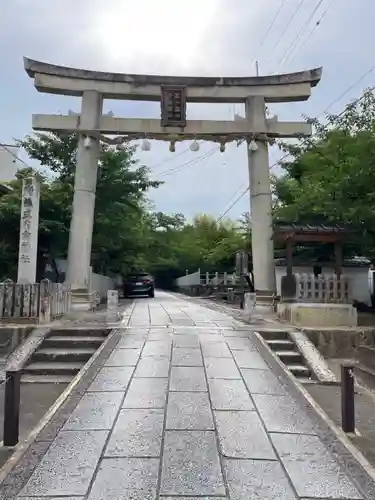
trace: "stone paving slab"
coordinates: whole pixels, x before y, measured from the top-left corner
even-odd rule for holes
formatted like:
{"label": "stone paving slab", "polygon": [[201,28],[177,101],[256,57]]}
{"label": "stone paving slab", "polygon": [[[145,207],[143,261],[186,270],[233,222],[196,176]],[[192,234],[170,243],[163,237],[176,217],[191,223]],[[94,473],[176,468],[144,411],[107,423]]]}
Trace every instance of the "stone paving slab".
{"label": "stone paving slab", "polygon": [[297,497],[281,465],[277,461],[254,460],[226,460],[224,463],[225,471],[231,500],[248,500],[254,498],[261,500],[296,500]]}
{"label": "stone paving slab", "polygon": [[221,411],[214,411],[215,418],[220,445],[222,455],[228,458],[239,458],[276,460],[276,456],[266,432],[258,415],[255,411],[231,411],[227,412]]}
{"label": "stone paving slab", "polygon": [[283,395],[287,395],[287,391],[278,378],[269,370],[242,369],[241,372],[246,385],[251,395],[252,394],[266,394]]}
{"label": "stone paving slab", "polygon": [[214,423],[212,415],[208,393],[200,392],[171,392],[169,395],[167,412],[166,429],[171,430],[214,430]]}
{"label": "stone paving slab", "polygon": [[[291,389],[259,348],[251,332],[220,312],[211,310],[172,295],[159,293],[155,299],[137,300],[128,326],[119,331],[119,337],[83,391],[60,427],[53,423],[53,433],[47,428],[42,432],[52,440],[48,443],[38,443],[29,473],[26,463],[17,465],[23,480],[13,480],[16,487],[11,494],[1,498],[31,500],[173,500],[221,499],[246,500],[258,498],[262,500],[373,500],[374,496],[358,490],[360,482],[351,476],[326,442],[326,433],[291,394]],[[366,491],[370,491],[370,479],[366,477]],[[339,449],[338,443],[333,440],[333,449]]]}
{"label": "stone paving slab", "polygon": [[302,497],[326,499],[327,498],[340,498],[360,500],[362,496],[332,458],[318,437],[314,436],[282,434],[272,434],[272,441],[281,460],[298,494]]}
{"label": "stone paving slab", "polygon": [[202,345],[202,351],[204,356],[210,358],[228,358],[232,359],[232,355],[230,350],[228,346],[225,342],[219,342],[215,343],[207,343]]}
{"label": "stone paving slab", "polygon": [[195,367],[173,366],[171,370],[170,391],[180,391],[184,392],[189,391],[199,391],[197,392],[207,391],[207,385],[206,381],[203,367]]}
{"label": "stone paving slab", "polygon": [[110,458],[102,460],[101,464],[89,495],[88,500],[118,500],[122,499],[141,500],[150,500],[156,498],[159,466],[159,459],[151,458]]}
{"label": "stone paving slab", "polygon": [[123,392],[93,392],[85,394],[69,418],[63,429],[67,431],[90,430],[110,430],[113,426],[123,398]]}
{"label": "stone paving slab", "polygon": [[100,459],[105,442],[108,435],[108,431],[61,431],[36,469],[26,486],[21,493],[21,496],[34,496],[38,495],[47,496],[82,496],[86,494],[97,465]]}
{"label": "stone paving slab", "polygon": [[166,404],[168,382],[168,378],[133,378],[123,403],[123,408],[164,408]]}
{"label": "stone paving slab", "polygon": [[248,392],[244,383],[242,380],[232,380],[212,379],[208,381],[211,400],[213,410],[254,410],[254,403]]}
{"label": "stone paving slab", "polygon": [[119,348],[121,349],[115,349],[110,356],[104,366],[109,366],[113,367],[120,366],[136,366],[139,360],[141,352],[141,349],[125,349]]}
{"label": "stone paving slab", "polygon": [[161,495],[224,495],[225,491],[224,482],[217,447],[215,433],[210,431],[167,431],[165,437],[162,472]]}
{"label": "stone paving slab", "polygon": [[104,453],[104,457],[138,457],[142,458],[153,457],[159,457],[161,453],[161,443],[163,431],[164,409],[123,409],[120,413]]}
{"label": "stone paving slab", "polygon": [[87,391],[93,391],[97,392],[106,391],[125,391],[129,383],[132,374],[135,368],[131,367],[125,367],[103,367]]}
{"label": "stone paving slab", "polygon": [[302,408],[297,405],[290,396],[278,396],[266,394],[253,394],[252,398],[268,432],[272,432],[296,434],[316,434],[317,430],[315,425],[309,418]]}
{"label": "stone paving slab", "polygon": [[203,366],[203,363],[201,351],[199,349],[189,348],[180,348],[176,347],[173,349],[172,360],[172,366]]}

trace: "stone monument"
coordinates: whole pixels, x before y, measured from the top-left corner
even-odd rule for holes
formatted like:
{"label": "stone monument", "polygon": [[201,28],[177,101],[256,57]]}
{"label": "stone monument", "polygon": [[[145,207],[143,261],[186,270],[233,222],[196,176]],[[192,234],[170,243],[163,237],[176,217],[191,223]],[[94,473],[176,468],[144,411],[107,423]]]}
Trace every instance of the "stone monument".
{"label": "stone monument", "polygon": [[24,179],[22,189],[22,199],[20,223],[19,255],[18,266],[18,275],[17,282],[21,284],[32,284],[36,283],[36,277],[38,246],[39,209],[40,199],[40,184],[34,177]]}
{"label": "stone monument", "polygon": [[[170,150],[174,151],[176,142],[187,140],[197,141],[202,140],[217,142],[224,153],[226,143],[246,141],[248,145],[248,165],[250,182],[253,270],[258,305],[271,306],[276,289],[269,170],[268,145],[278,138],[305,137],[311,135],[311,126],[303,122],[280,122],[276,117],[266,118],[266,104],[307,100],[311,94],[311,88],[320,83],[322,68],[287,74],[250,77],[188,77],[110,73],[76,69],[25,59],[25,69],[34,82],[36,89],[41,92],[81,97],[82,101],[81,113],[77,115],[33,115],[33,130],[69,133],[76,132],[79,138],[68,260],[68,279],[71,284],[73,301],[80,301],[85,307],[90,308],[89,273],[99,149],[100,140],[116,146],[128,141],[143,139],[144,150],[150,149],[149,139],[163,140],[170,142]],[[111,116],[102,114],[103,101],[107,99],[157,101],[161,102],[161,119],[130,119]],[[245,117],[229,121],[187,120],[187,106],[188,102],[211,103],[239,103],[245,105]]]}

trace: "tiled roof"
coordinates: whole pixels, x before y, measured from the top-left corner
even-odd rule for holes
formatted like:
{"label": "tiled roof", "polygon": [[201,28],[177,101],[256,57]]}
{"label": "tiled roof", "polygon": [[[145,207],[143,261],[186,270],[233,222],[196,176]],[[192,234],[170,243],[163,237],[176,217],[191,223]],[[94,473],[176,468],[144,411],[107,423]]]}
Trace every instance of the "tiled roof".
{"label": "tiled roof", "polygon": [[276,223],[274,227],[275,232],[280,233],[290,232],[301,233],[317,233],[321,234],[338,233],[346,233],[353,232],[353,230],[350,226],[343,224],[305,224],[283,223]]}

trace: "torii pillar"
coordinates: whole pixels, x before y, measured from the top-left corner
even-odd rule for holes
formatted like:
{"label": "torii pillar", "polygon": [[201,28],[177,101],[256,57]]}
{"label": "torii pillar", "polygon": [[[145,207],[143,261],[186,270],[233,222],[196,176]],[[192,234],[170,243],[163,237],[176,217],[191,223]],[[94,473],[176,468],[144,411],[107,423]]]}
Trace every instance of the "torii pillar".
{"label": "torii pillar", "polygon": [[[91,269],[91,254],[95,204],[95,198],[98,170],[98,164],[100,149],[99,139],[79,134],[74,189],[73,203],[68,252],[68,264],[66,281],[72,286],[72,305],[78,309],[87,309],[91,307],[92,300],[90,287]],[[85,129],[98,129],[100,124],[103,100],[101,94],[94,90],[87,90],[83,92],[80,119],[80,126]]]}
{"label": "torii pillar", "polygon": [[[250,194],[251,234],[254,282],[258,308],[263,306],[272,311],[273,297],[276,293],[276,282],[274,258],[272,207],[269,166],[268,139],[266,133],[258,135],[255,141],[256,147],[253,151],[251,147],[247,147]],[[245,103],[246,118],[251,129],[267,132],[265,100],[262,96],[248,98]]]}

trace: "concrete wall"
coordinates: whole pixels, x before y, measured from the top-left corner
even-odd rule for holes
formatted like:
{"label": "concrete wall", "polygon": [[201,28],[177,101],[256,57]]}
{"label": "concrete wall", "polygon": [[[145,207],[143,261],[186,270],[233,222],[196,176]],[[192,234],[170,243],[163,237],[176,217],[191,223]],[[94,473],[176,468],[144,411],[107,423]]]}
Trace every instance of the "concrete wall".
{"label": "concrete wall", "polygon": [[199,269],[196,273],[189,274],[185,276],[180,277],[176,279],[175,283],[177,287],[186,287],[194,285],[200,285],[200,280],[201,274]]}
{"label": "concrete wall", "polygon": [[108,290],[115,290],[116,286],[115,280],[109,277],[94,273],[91,273],[90,287],[90,291],[94,292],[98,292],[101,298],[102,299],[106,299]]}
{"label": "concrete wall", "polygon": [[[107,291],[115,289],[121,284],[121,277],[117,276],[113,278],[99,274],[95,273],[91,273],[90,286],[90,292],[99,292],[101,299],[106,299],[107,295]],[[62,259],[57,259],[56,264],[60,273],[66,273],[67,265],[67,261]]]}
{"label": "concrete wall", "polygon": [[[371,304],[371,300],[369,284],[369,267],[344,267],[341,273],[349,277],[351,289],[351,299],[362,302],[370,306]],[[286,267],[282,266],[276,266],[276,278],[277,294],[281,295],[281,277],[286,274]],[[312,273],[312,266],[297,266],[293,267],[293,273]],[[334,272],[332,268],[324,267],[322,269],[322,274],[333,274]]]}

